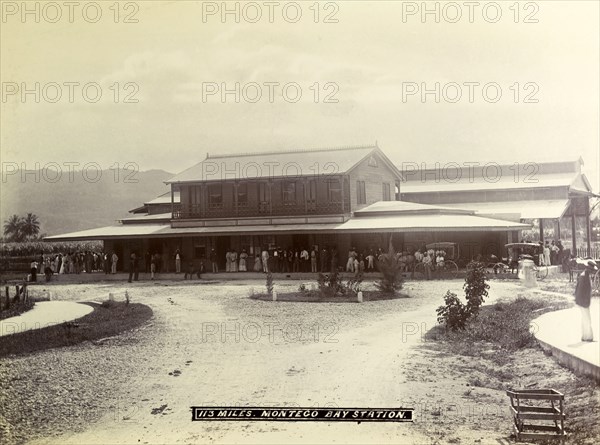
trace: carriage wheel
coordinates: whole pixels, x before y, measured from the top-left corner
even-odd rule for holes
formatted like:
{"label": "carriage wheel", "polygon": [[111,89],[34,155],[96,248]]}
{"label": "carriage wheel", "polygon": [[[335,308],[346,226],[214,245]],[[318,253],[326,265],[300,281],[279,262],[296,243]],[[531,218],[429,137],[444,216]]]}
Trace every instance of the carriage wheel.
{"label": "carriage wheel", "polygon": [[507,274],[509,270],[509,266],[504,263],[501,262],[494,264],[493,269],[494,273],[501,274]]}
{"label": "carriage wheel", "polygon": [[454,261],[448,260],[449,261],[445,261],[445,265],[443,273],[444,274],[444,278],[449,279],[454,279],[458,277],[458,267],[456,263]]}
{"label": "carriage wheel", "polygon": [[426,276],[425,272],[425,268],[423,263],[417,263],[414,268],[413,276],[415,280],[424,280]]}

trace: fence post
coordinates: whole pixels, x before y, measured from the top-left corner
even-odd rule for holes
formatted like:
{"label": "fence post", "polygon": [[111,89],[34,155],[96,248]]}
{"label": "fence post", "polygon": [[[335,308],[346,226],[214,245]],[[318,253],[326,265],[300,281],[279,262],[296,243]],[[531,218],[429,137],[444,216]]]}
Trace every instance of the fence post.
{"label": "fence post", "polygon": [[9,287],[10,286],[5,286],[6,305],[6,309],[9,309],[10,305]]}
{"label": "fence post", "polygon": [[14,287],[16,288],[16,292],[15,299],[14,298],[13,302],[19,303],[20,295],[20,286],[18,284]]}
{"label": "fence post", "polygon": [[23,294],[23,304],[26,304],[28,299],[28,288],[27,283],[24,283],[22,290]]}

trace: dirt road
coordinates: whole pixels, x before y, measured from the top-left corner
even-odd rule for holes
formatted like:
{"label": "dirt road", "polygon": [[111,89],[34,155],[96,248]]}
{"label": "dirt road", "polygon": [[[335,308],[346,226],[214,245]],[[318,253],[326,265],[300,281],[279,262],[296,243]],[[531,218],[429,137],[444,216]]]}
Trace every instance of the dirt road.
{"label": "dirt road", "polygon": [[[155,314],[150,323],[142,328],[107,341],[101,346],[88,344],[5,360],[9,373],[24,375],[25,382],[16,382],[15,391],[33,375],[53,372],[36,368],[38,363],[57,359],[70,380],[61,383],[70,389],[65,392],[52,385],[38,385],[29,391],[33,401],[40,392],[54,400],[54,407],[67,423],[58,428],[51,420],[45,428],[36,424],[33,443],[262,443],[431,443],[438,423],[430,406],[442,403],[444,412],[461,405],[465,382],[454,376],[448,381],[428,381],[426,373],[431,359],[414,347],[422,342],[421,335],[435,324],[435,310],[447,288],[460,294],[463,281],[407,283],[408,298],[358,304],[263,302],[245,298],[251,285],[259,289],[263,283],[184,285],[177,283],[142,283],[127,287],[117,283],[73,286],[53,286],[53,293],[63,299],[81,301],[104,300],[109,291],[119,297],[127,289],[134,301],[150,305]],[[319,407],[415,407],[417,422],[409,423],[191,422],[191,405]],[[484,424],[470,425],[469,413],[454,410],[458,420],[476,441],[493,442],[506,436],[508,430],[487,430]],[[495,283],[494,296],[513,294],[516,287],[511,283]],[[295,283],[279,285],[280,291],[299,286]]]}

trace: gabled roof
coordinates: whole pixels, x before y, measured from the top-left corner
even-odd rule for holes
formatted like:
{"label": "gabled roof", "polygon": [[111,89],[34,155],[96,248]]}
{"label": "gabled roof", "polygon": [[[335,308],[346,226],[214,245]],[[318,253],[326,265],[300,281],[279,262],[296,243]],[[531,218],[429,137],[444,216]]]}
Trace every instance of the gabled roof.
{"label": "gabled roof", "polygon": [[395,166],[376,145],[303,150],[277,151],[211,156],[207,155],[206,159],[171,178],[165,182],[169,184],[243,179],[294,178],[348,173],[362,161],[376,152],[399,180],[403,177]]}

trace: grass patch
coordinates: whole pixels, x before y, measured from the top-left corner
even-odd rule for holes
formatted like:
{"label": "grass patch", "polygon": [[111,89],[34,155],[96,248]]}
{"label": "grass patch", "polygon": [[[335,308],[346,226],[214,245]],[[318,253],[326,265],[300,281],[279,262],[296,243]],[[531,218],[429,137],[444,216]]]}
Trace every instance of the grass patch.
{"label": "grass patch", "polygon": [[17,316],[34,308],[35,302],[34,300],[30,298],[25,302],[20,301],[15,303],[12,303],[9,309],[2,308],[4,309],[0,313],[0,320],[2,320],[13,317]]}
{"label": "grass patch", "polygon": [[112,336],[140,325],[151,317],[153,313],[151,308],[140,303],[130,304],[123,302],[107,301],[101,304],[86,303],[94,308],[93,312],[75,321],[39,329],[27,331],[3,337],[0,343],[0,358],[13,354],[25,354],[57,347],[70,346],[86,341],[93,341]]}
{"label": "grass patch", "polygon": [[[481,307],[477,315],[468,320],[463,330],[452,331],[448,330],[442,325],[437,325],[425,335],[425,339],[437,341],[448,341],[451,346],[452,352],[464,355],[479,355],[483,349],[491,349],[504,351],[508,353],[521,349],[535,346],[536,342],[530,327],[531,321],[546,312],[562,309],[568,307],[568,302],[549,302],[541,300],[533,300],[520,297],[510,302],[499,302],[493,305]],[[501,354],[497,356],[499,363],[504,361]]]}
{"label": "grass patch", "polygon": [[[305,290],[307,291],[287,292],[277,293],[277,301],[292,302],[339,303],[356,303],[357,299],[356,295],[330,296],[325,296],[317,290]],[[363,291],[363,301],[379,301],[403,298],[410,298],[408,295],[399,293],[395,295],[391,295],[387,293],[379,291]],[[272,301],[272,296],[266,293],[254,293],[248,298],[264,301]]]}

